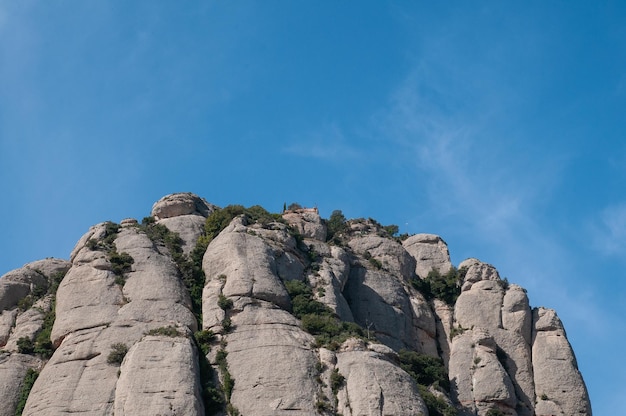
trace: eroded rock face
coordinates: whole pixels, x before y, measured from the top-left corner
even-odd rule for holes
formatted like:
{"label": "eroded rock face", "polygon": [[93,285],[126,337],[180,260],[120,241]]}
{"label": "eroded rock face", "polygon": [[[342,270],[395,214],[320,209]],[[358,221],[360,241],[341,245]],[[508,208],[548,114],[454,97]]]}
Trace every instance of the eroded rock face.
{"label": "eroded rock face", "polygon": [[[431,394],[456,407],[460,415],[484,416],[497,409],[509,416],[560,415],[592,415],[587,392],[560,320],[553,311],[541,308],[532,312],[524,289],[501,280],[495,267],[472,258],[458,265],[466,270],[455,305],[416,290],[432,268],[444,274],[452,267],[447,247],[440,237],[429,234],[413,235],[400,244],[374,220],[350,220],[341,234],[327,243],[325,223],[312,209],[284,213],[285,222],[249,223],[244,216],[236,218],[208,244],[202,263],[205,278],[202,296],[202,329],[191,307],[199,303],[182,280],[190,279],[188,263],[176,263],[165,245],[148,237],[134,219],[123,220],[120,226],[108,223],[93,225],[72,250],[69,261],[47,258],[6,274],[0,281],[0,391],[7,403],[0,412],[11,416],[27,369],[42,371],[29,396],[23,415],[66,415],[73,412],[92,415],[173,414],[205,415],[201,390],[206,387],[243,415],[310,415],[314,414],[373,415],[429,414],[421,393]],[[173,194],[155,203],[152,213],[157,222],[181,236],[183,253],[189,254],[204,231],[204,220],[216,207],[192,194]],[[420,387],[401,367],[398,352],[401,348],[443,359],[452,389],[443,393],[430,386]],[[286,281],[304,282],[318,315],[323,308],[330,329],[304,325],[294,314],[294,305],[303,305],[288,294]],[[35,340],[54,309],[57,313],[51,336],[55,349],[50,359],[19,353],[18,339]],[[362,337],[346,336],[330,341],[324,336],[342,321],[350,328],[360,324]],[[211,350],[202,358],[192,334],[199,329],[212,330]],[[200,362],[205,357],[213,367],[214,379],[201,379]],[[127,354],[113,354],[120,345],[128,349]],[[64,273],[56,294],[53,289]]]}
{"label": "eroded rock face", "polygon": [[314,338],[299,327],[299,322],[288,313],[266,302],[246,297],[237,303],[235,313],[232,318],[236,330],[225,336],[229,370],[235,380],[235,386],[232,393],[231,402],[243,414],[265,415],[269,416],[279,414],[308,415],[315,413],[316,392],[320,386],[312,376],[318,360],[312,346]]}
{"label": "eroded rock face", "polygon": [[[525,292],[518,286],[501,281],[495,268],[476,259],[468,259],[459,265],[468,269],[462,284],[462,291],[454,307],[454,318],[450,362],[450,377],[453,381],[453,389],[458,396],[461,404],[471,410],[483,414],[492,408],[516,415],[532,415],[535,396],[531,359],[530,326],[531,313]],[[493,386],[484,385],[489,373],[495,380]],[[463,364],[463,360],[470,360],[475,363],[471,368]],[[488,346],[487,350],[476,349],[478,344]]]}
{"label": "eroded rock face", "polygon": [[124,359],[120,369],[120,375],[115,390],[114,414],[122,416],[143,414],[158,415],[204,415],[203,401],[197,400],[200,396],[200,384],[197,351],[191,340],[186,336],[174,336],[176,337],[150,335],[135,343]]}
{"label": "eroded rock face", "polygon": [[534,378],[538,401],[536,407],[537,414],[571,415],[580,414],[591,414],[591,409],[587,391],[581,375],[577,368],[575,356],[567,339],[561,322],[554,310],[543,308],[533,310],[533,339],[532,350]]}
{"label": "eroded rock face", "polygon": [[420,278],[425,278],[433,268],[443,274],[447,273],[452,266],[447,245],[439,236],[431,234],[416,234],[406,239],[402,244],[406,251],[413,256],[416,261],[416,267],[415,271]]}
{"label": "eroded rock face", "polygon": [[303,237],[310,238],[321,241],[326,241],[327,230],[325,225],[322,221],[317,210],[318,209],[297,209],[299,210],[288,211],[283,214],[283,219],[296,228]]}
{"label": "eroded rock face", "polygon": [[29,369],[37,369],[43,364],[40,360],[30,355],[20,354],[0,353],[0,395],[3,399],[3,404],[0,408],[0,416],[14,416],[20,394],[26,374]]}
{"label": "eroded rock face", "polygon": [[151,215],[158,220],[184,215],[198,215],[206,218],[210,213],[214,211],[216,207],[205,200],[191,193],[177,193],[168,195],[162,198],[153,205]]}
{"label": "eroded rock face", "polygon": [[427,415],[428,411],[420,395],[414,382],[408,374],[382,357],[379,353],[368,351],[350,351],[337,353],[337,369],[345,378],[345,387],[338,393],[338,407],[340,413],[351,416],[362,415]]}
{"label": "eroded rock face", "polygon": [[[105,223],[92,228],[79,242],[72,255],[72,266],[59,286],[56,296],[56,318],[50,338],[58,348],[42,371],[29,396],[24,415],[82,413],[105,415],[131,410],[143,405],[156,409],[169,409],[169,405],[186,410],[202,408],[194,365],[198,365],[189,350],[191,344],[186,337],[177,348],[170,349],[177,354],[173,358],[172,368],[185,368],[195,376],[178,379],[144,380],[155,368],[125,373],[123,368],[107,362],[115,344],[122,344],[129,348],[133,347],[149,330],[173,325],[187,328],[190,333],[197,329],[196,319],[191,311],[191,302],[174,263],[167,252],[162,252],[138,227],[128,226],[120,229],[113,243],[118,253],[126,253],[134,260],[129,270],[120,277],[113,272],[110,256],[106,249],[94,247],[93,243],[87,245],[88,240],[101,241],[105,236]],[[143,348],[134,348],[130,368],[137,362],[152,363],[155,367],[165,365],[154,357],[162,357],[173,341],[168,340],[158,352]],[[193,393],[164,395],[153,403],[141,395],[141,387]],[[132,400],[116,390],[119,370],[121,379],[134,395]],[[118,392],[121,402],[117,403]]]}

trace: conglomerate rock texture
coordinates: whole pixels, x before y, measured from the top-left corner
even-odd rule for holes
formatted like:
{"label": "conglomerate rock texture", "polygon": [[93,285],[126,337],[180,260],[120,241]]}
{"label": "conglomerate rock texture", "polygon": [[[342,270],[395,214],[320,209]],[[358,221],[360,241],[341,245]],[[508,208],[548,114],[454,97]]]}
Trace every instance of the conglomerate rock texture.
{"label": "conglomerate rock texture", "polygon": [[[68,260],[44,259],[9,272],[0,279],[0,392],[4,400],[0,416],[17,414],[23,407],[23,415],[248,415],[512,415],[592,415],[589,397],[561,322],[553,310],[530,307],[524,288],[501,280],[495,267],[472,258],[454,268],[442,237],[426,233],[395,239],[375,220],[353,219],[332,231],[315,209],[296,209],[262,218],[246,213],[228,218],[215,235],[207,235],[206,221],[225,211],[192,194],[184,193],[165,196],[154,205],[149,221],[123,220],[120,225],[108,222],[95,225],[79,240]],[[439,296],[436,287],[442,276],[457,276],[446,288],[455,292],[454,298]],[[407,356],[431,366],[410,367]],[[439,380],[428,379],[433,368],[441,370]]]}

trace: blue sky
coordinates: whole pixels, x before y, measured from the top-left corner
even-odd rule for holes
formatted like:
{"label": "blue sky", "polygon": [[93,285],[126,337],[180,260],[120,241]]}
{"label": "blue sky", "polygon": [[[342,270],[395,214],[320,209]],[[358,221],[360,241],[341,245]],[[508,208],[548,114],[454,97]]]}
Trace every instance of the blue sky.
{"label": "blue sky", "polygon": [[626,279],[626,4],[622,2],[449,2],[444,5],[409,1],[265,1],[261,2],[189,1],[184,4],[162,1],[0,1],[0,274],[49,255],[66,259],[78,238],[94,223],[149,215],[152,203],[167,193],[191,191],[218,205],[262,205],[271,211],[281,211],[284,201],[319,207],[323,217],[340,208],[347,217],[372,217],[385,224],[399,224],[401,232],[439,234],[448,242],[454,264],[473,256],[496,266],[504,277],[527,288],[532,305],[555,308],[563,320],[590,392],[595,415],[616,414],[626,396],[626,368],[620,346],[625,343]]}

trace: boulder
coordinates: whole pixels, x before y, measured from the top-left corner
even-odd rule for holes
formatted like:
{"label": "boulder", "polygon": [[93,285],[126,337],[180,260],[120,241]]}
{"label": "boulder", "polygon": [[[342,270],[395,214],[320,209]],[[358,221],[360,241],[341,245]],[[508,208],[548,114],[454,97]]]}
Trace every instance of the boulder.
{"label": "boulder", "polygon": [[378,236],[379,235],[365,235],[365,236],[353,238],[348,243],[349,247],[356,253],[367,258],[370,257],[380,262],[383,270],[386,270],[406,281],[408,281],[415,276],[416,263],[415,259],[405,250],[403,246],[392,239]]}
{"label": "boulder", "polygon": [[433,268],[443,274],[447,273],[452,267],[450,256],[447,245],[440,236],[429,234],[415,234],[404,240],[402,244],[406,251],[414,258],[416,263],[415,272],[420,278],[425,278]]}
{"label": "boulder", "polygon": [[502,328],[501,308],[504,292],[501,286],[497,281],[486,280],[475,283],[470,290],[462,292],[458,298],[455,305],[455,318],[461,328],[466,328],[478,327],[481,328]]}
{"label": "boulder", "polygon": [[320,217],[317,209],[313,208],[314,209],[300,209],[287,211],[282,216],[285,221],[292,226],[304,237],[314,239],[320,241],[325,241],[326,239],[327,231],[326,226]]}
{"label": "boulder", "polygon": [[165,218],[158,221],[158,224],[161,224],[165,226],[171,231],[177,233],[183,241],[182,247],[184,254],[189,254],[194,248],[198,239],[204,232],[205,217],[191,214],[190,215],[183,215]]}
{"label": "boulder", "polygon": [[[233,223],[212,240],[207,249],[203,261],[203,268],[205,272],[207,285],[221,276],[225,283],[221,289],[223,295],[229,297],[243,296],[271,302],[284,309],[290,309],[291,303],[289,296],[277,273],[273,250],[262,238],[246,232],[247,228],[238,223],[236,218]],[[203,305],[209,304],[209,297],[217,293],[207,291],[205,287],[203,298]]]}
{"label": "boulder", "polygon": [[208,217],[217,207],[209,203],[205,200],[194,194],[190,193],[175,193],[163,197],[153,205],[151,215],[157,220],[174,217],[182,215],[198,215],[204,217]]}

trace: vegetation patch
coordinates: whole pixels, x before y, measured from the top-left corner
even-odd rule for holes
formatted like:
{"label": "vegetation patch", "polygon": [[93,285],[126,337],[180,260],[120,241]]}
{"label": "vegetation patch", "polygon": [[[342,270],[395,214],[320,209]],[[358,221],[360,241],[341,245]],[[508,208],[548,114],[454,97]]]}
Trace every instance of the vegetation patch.
{"label": "vegetation patch", "polygon": [[417,278],[411,280],[412,286],[419,291],[429,300],[435,298],[439,299],[453,306],[461,292],[461,285],[468,268],[455,269],[453,266],[447,273],[442,275],[438,270],[432,269],[424,279]]}
{"label": "vegetation patch", "polygon": [[218,298],[218,305],[222,310],[226,311],[232,309],[233,305],[233,301],[222,294],[220,294]]}
{"label": "vegetation patch", "polygon": [[205,356],[207,354],[210,352],[212,343],[216,340],[215,334],[210,330],[200,330],[195,333],[194,337],[199,347]]}
{"label": "vegetation patch", "polygon": [[156,224],[153,217],[145,217],[140,227],[154,243],[163,245],[167,248],[179,271],[181,279],[189,292],[192,304],[192,311],[196,317],[200,326],[202,322],[202,293],[205,282],[205,277],[202,267],[202,259],[208,245],[208,241],[201,236],[188,256],[184,254],[182,247],[183,241],[177,233],[173,232],[161,224]]}
{"label": "vegetation patch", "polygon": [[[25,354],[35,354],[44,359],[48,359],[52,356],[54,349],[50,337],[55,320],[56,293],[60,284],[66,273],[64,272],[56,272],[48,278],[48,288],[34,292],[21,300],[26,302],[20,307],[18,303],[18,308],[23,311],[31,307],[34,302],[40,298],[50,295],[50,307],[44,314],[43,322],[42,326],[33,339],[26,337],[21,337],[17,342],[18,352]],[[28,304],[26,309],[21,308]]]}
{"label": "vegetation patch", "polygon": [[295,280],[285,281],[285,286],[292,300],[293,311],[293,315],[301,321],[303,329],[311,334],[316,336],[316,342],[319,346],[323,346],[335,351],[341,344],[351,337],[366,339],[363,330],[358,324],[350,322],[343,322],[337,318],[329,307],[314,299],[311,287],[304,282]]}
{"label": "vegetation patch", "polygon": [[415,379],[418,384],[429,386],[434,384],[442,388],[446,391],[450,391],[450,384],[446,370],[442,360],[438,358],[408,350],[399,350],[398,356],[400,363],[400,367]]}
{"label": "vegetation patch", "polygon": [[[108,252],[109,260],[111,264],[111,271],[118,277],[123,278],[124,274],[130,271],[135,260],[126,252],[118,253],[114,248]],[[121,284],[117,282],[119,281],[116,278],[116,283]],[[125,280],[120,280],[120,282],[125,282]]]}
{"label": "vegetation patch", "polygon": [[340,373],[338,369],[335,368],[331,373],[330,380],[331,388],[333,392],[334,395],[336,396],[340,388],[344,386],[345,382],[345,377]]}
{"label": "vegetation patch", "polygon": [[183,337],[186,335],[182,333],[175,327],[170,325],[170,326],[165,327],[161,327],[149,330],[146,334],[147,335],[158,336],[165,336],[174,338],[175,337]]}
{"label": "vegetation patch", "polygon": [[418,390],[427,407],[430,416],[457,416],[458,412],[455,408],[449,405],[443,398],[439,397],[434,394],[425,386],[418,384]]}
{"label": "vegetation patch", "polygon": [[107,358],[107,363],[114,365],[120,365],[128,351],[127,345],[122,343],[115,343],[111,345],[111,351]]}
{"label": "vegetation patch", "polygon": [[444,365],[441,359],[407,350],[400,350],[398,354],[398,358],[400,362],[400,367],[410,375],[417,383],[420,394],[424,400],[431,416],[457,416],[457,410],[440,397],[438,397],[429,390],[428,386],[432,386],[450,392],[450,382]]}
{"label": "vegetation patch", "polygon": [[21,416],[23,412],[26,403],[31,390],[39,374],[38,372],[34,370],[29,368],[26,373],[23,382],[21,390],[19,396],[15,414],[17,416]]}
{"label": "vegetation patch", "polygon": [[342,234],[346,231],[347,227],[347,221],[341,210],[334,210],[331,214],[330,218],[326,221],[327,231],[327,235],[326,240],[331,241],[335,243],[340,243],[340,238]]}
{"label": "vegetation patch", "polygon": [[235,379],[231,375],[228,368],[227,358],[228,352],[223,348],[217,352],[215,359],[221,374],[222,378],[222,390],[224,397],[226,401],[226,410],[228,415],[235,416],[239,414],[238,410],[230,403],[230,401],[235,384]]}

